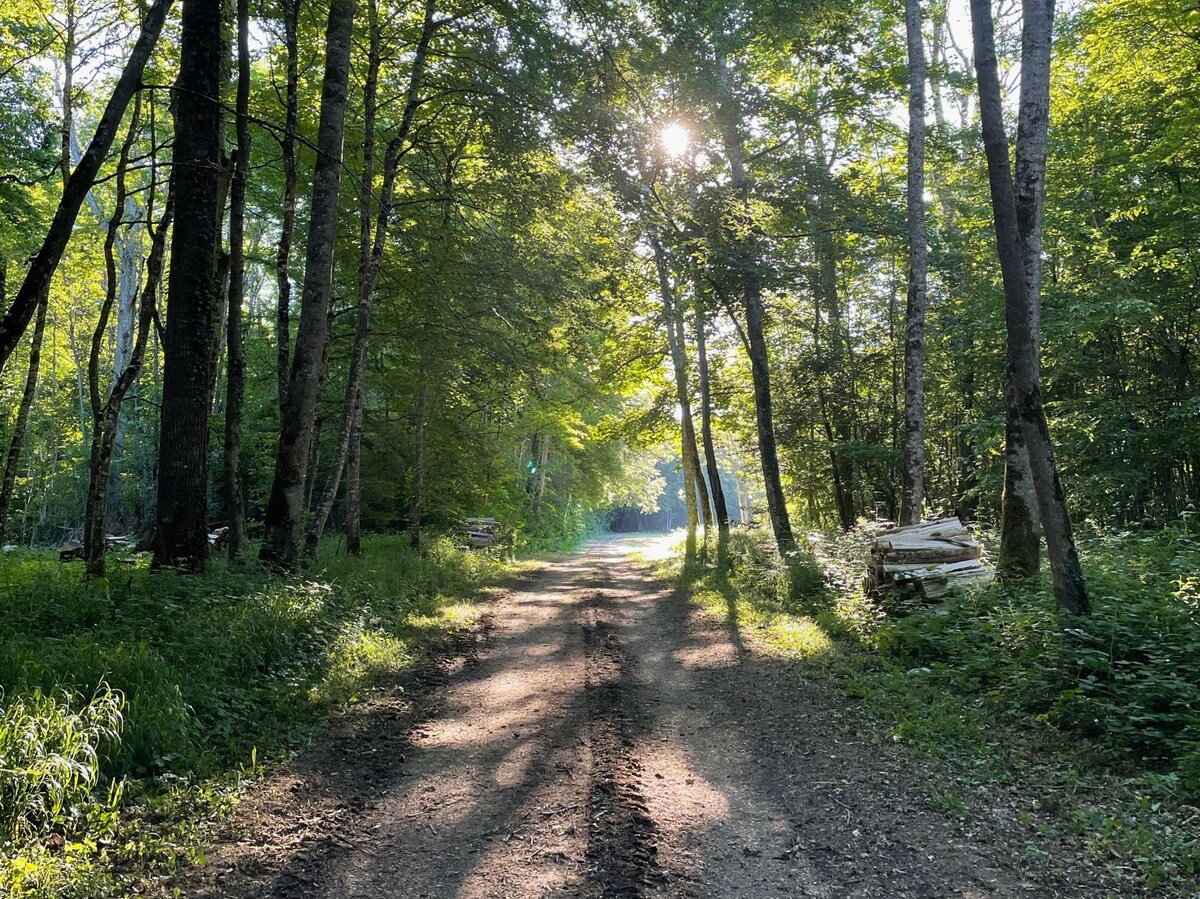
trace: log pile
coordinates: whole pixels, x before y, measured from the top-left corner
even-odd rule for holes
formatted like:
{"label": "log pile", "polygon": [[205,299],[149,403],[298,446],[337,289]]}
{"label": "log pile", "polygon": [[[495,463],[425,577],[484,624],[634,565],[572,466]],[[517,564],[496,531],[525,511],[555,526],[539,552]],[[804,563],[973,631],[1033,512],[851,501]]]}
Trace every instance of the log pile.
{"label": "log pile", "polygon": [[991,579],[992,569],[981,561],[982,548],[956,516],[887,530],[878,535],[872,544],[864,586],[867,593],[877,595],[890,588],[903,594],[927,600],[938,600],[954,592],[957,587],[979,578]]}
{"label": "log pile", "polygon": [[466,518],[465,532],[470,546],[474,548],[481,548],[493,546],[497,541],[499,522],[494,518],[475,518]]}

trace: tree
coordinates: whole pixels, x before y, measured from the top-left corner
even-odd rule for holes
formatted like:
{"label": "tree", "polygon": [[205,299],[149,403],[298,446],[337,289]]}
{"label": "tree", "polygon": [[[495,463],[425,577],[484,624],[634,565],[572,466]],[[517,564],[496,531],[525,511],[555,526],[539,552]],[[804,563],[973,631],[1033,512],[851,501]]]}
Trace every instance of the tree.
{"label": "tree", "polygon": [[[418,105],[430,43],[437,25],[435,0],[426,0],[421,32],[415,50],[401,121],[386,150],[383,168],[378,215],[372,232],[375,141],[378,81],[381,58],[380,33],[375,0],[368,0],[369,44],[364,94],[364,126],[363,165],[359,202],[359,265],[357,288],[356,324],[340,424],[334,448],[334,455],[325,489],[310,526],[307,541],[310,550],[315,549],[334,504],[348,454],[358,451],[351,444],[361,438],[361,417],[371,310],[380,265],[387,242],[389,219],[400,158],[406,150]],[[357,483],[347,483],[347,494],[358,491]]]}
{"label": "tree", "polygon": [[703,290],[700,279],[693,264],[693,290],[694,312],[701,420],[701,435],[710,491],[718,530],[718,561],[724,563],[730,532],[729,515],[716,454],[713,432],[712,398],[706,336],[707,320]]}
{"label": "tree", "polygon": [[280,429],[274,476],[264,522],[265,530],[261,556],[266,562],[290,567],[297,559],[303,534],[304,493],[324,351],[329,325],[334,253],[355,2],[351,0],[332,0],[326,30],[326,55],[308,237],[300,323],[295,342],[295,350]]}
{"label": "tree", "polygon": [[290,365],[290,324],[291,282],[289,269],[291,250],[295,229],[297,189],[296,136],[299,129],[299,56],[298,35],[301,0],[280,0],[283,22],[286,59],[286,97],[284,130],[280,140],[284,173],[284,185],[280,234],[275,262],[277,294],[275,331],[276,343],[276,371],[279,412],[283,418]]}
{"label": "tree", "polygon": [[924,337],[927,291],[927,240],[925,218],[925,142],[926,122],[925,85],[927,77],[919,0],[905,0],[905,15],[909,65],[909,87],[908,180],[907,201],[909,246],[904,375],[904,456],[900,524],[913,524],[921,521],[924,496],[925,393],[924,388]]}
{"label": "tree", "polygon": [[776,440],[767,343],[765,337],[762,286],[752,243],[755,226],[750,208],[750,195],[742,136],[742,115],[733,86],[730,70],[724,56],[717,55],[717,81],[721,92],[717,110],[732,187],[742,208],[738,229],[747,232],[737,238],[738,265],[743,289],[744,327],[752,373],[759,452],[771,524],[779,552],[786,557],[797,549],[783,491]]}
{"label": "tree", "polygon": [[1018,436],[1027,445],[1050,561],[1057,607],[1071,614],[1086,614],[1090,608],[1041,397],[1039,348],[1037,334],[1040,310],[1042,230],[1050,85],[1050,64],[1055,0],[1023,0],[1021,88],[1018,117],[1016,181],[1010,168],[1008,139],[1005,133],[990,0],[970,0],[983,134],[1004,290],[1007,335],[1006,402],[1019,427]]}
{"label": "tree", "polygon": [[231,193],[229,236],[230,246],[228,304],[226,320],[227,373],[224,448],[224,479],[228,551],[231,561],[239,557],[245,545],[245,515],[240,461],[242,420],[245,388],[245,358],[242,320],[246,278],[245,245],[245,211],[251,147],[248,112],[250,91],[249,16],[248,0],[237,0],[237,70],[235,112],[236,143],[235,165]]}
{"label": "tree", "polygon": [[692,562],[697,556],[697,533],[700,505],[708,506],[708,493],[703,483],[691,405],[685,340],[682,321],[667,255],[656,229],[652,227],[649,232],[649,238],[654,256],[669,350],[673,365],[676,399],[680,412],[681,457],[682,462],[685,506],[687,514],[686,558]]}
{"label": "tree", "polygon": [[221,298],[218,258],[221,242],[222,193],[221,183],[225,165],[220,101],[226,49],[220,5],[187,0],[183,8],[179,76],[176,84],[173,195],[181,214],[172,231],[166,329],[163,339],[164,365],[159,451],[158,504],[154,564],[190,571],[204,570],[208,551],[208,494],[209,455],[208,426]]}

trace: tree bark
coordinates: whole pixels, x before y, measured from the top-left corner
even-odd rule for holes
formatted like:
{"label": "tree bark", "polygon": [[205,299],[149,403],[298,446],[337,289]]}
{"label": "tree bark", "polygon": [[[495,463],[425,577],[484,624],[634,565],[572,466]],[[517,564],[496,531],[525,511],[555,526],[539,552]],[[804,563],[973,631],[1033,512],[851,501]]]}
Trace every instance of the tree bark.
{"label": "tree bark", "polygon": [[362,494],[360,473],[361,465],[361,440],[363,421],[363,409],[361,392],[347,460],[346,516],[345,531],[347,554],[358,557],[362,552],[362,533],[361,524]]}
{"label": "tree bark", "polygon": [[79,211],[111,146],[130,100],[141,84],[142,75],[160,33],[172,0],[155,0],[147,11],[142,29],[103,113],[88,148],[68,179],[54,217],[41,246],[32,261],[21,286],[0,323],[0,373],[8,360],[49,288],[51,280],[71,235]]}
{"label": "tree bark", "polygon": [[163,346],[165,360],[159,446],[158,515],[154,565],[201,571],[207,562],[208,418],[213,378],[213,344],[221,299],[216,265],[220,248],[221,187],[223,146],[220,101],[225,46],[220,5],[188,2],[183,9],[174,154],[174,192],[179,209],[187,210],[173,229],[166,329]]}
{"label": "tree bark", "polygon": [[[141,296],[137,329],[127,365],[113,383],[107,399],[94,413],[90,471],[91,477],[86,509],[84,547],[87,577],[105,577],[106,528],[108,484],[124,398],[140,374],[155,310],[155,298],[162,277],[167,234],[173,214],[173,198],[169,197],[159,224],[152,234],[151,248]],[[147,213],[152,214],[152,207],[148,202]]]}
{"label": "tree bark", "polygon": [[540,508],[545,492],[547,480],[547,469],[551,439],[551,434],[541,434],[540,441],[540,452],[538,466],[538,474],[536,487],[534,495],[534,502],[535,508]]}
{"label": "tree bark", "polygon": [[905,0],[905,12],[909,66],[909,112],[907,208],[908,224],[908,273],[904,372],[904,417],[903,472],[900,518],[901,525],[918,523],[922,518],[924,501],[924,447],[925,425],[924,364],[924,337],[927,294],[927,266],[925,190],[925,157],[926,117],[925,84],[927,76],[922,31],[920,0]]}
{"label": "tree bark", "polygon": [[286,70],[286,104],[284,133],[280,142],[284,169],[284,193],[282,203],[282,221],[275,262],[277,293],[275,332],[276,336],[276,371],[279,409],[282,420],[288,386],[290,359],[290,321],[291,287],[289,268],[296,213],[297,180],[295,139],[298,128],[298,20],[301,0],[281,0],[285,38]]}
{"label": "tree bark", "polygon": [[1028,451],[1050,561],[1056,603],[1060,610],[1073,614],[1087,614],[1089,605],[1086,588],[1073,537],[1041,397],[1037,329],[1039,324],[1041,219],[1044,194],[1046,140],[1049,118],[1049,82],[1054,0],[1023,0],[1021,96],[1019,106],[1017,165],[1018,182],[1014,185],[1005,130],[994,40],[994,28],[989,0],[970,0],[983,133],[1005,297],[1005,313],[1008,336],[1006,397]]}
{"label": "tree bark", "polygon": [[409,516],[410,545],[414,548],[419,547],[421,539],[425,465],[425,432],[429,385],[429,374],[426,362],[422,359],[415,415],[414,442],[413,485]]}
{"label": "tree bark", "polygon": [[712,408],[710,375],[707,355],[706,336],[707,325],[700,279],[697,273],[694,283],[694,308],[698,373],[699,377],[701,434],[710,490],[718,532],[718,560],[724,559],[727,548],[730,530],[728,509],[718,466],[712,430]]}
{"label": "tree bark", "polygon": [[313,186],[300,321],[278,445],[274,478],[264,520],[265,530],[261,556],[265,562],[291,567],[297,559],[303,534],[304,489],[308,473],[306,469],[318,397],[322,351],[329,327],[328,314],[331,302],[334,251],[355,0],[332,0],[327,24],[325,68],[318,135],[318,155],[313,177]]}
{"label": "tree bark", "polygon": [[251,150],[248,111],[250,86],[249,21],[248,0],[237,0],[237,80],[235,105],[237,145],[231,195],[229,235],[230,242],[229,289],[226,329],[227,361],[224,449],[224,483],[227,531],[227,549],[230,561],[235,561],[245,548],[245,515],[240,466],[242,417],[245,387],[245,364],[242,319],[245,290],[245,224],[246,192]]}
{"label": "tree bark", "polygon": [[[837,280],[837,262],[834,241],[823,224],[817,224],[814,246],[819,266],[814,287],[815,309],[815,349],[819,350],[822,305],[828,313],[830,356],[830,391],[820,388],[819,397],[824,413],[827,435],[829,441],[833,489],[840,527],[844,530],[852,528],[856,520],[854,469],[852,462],[842,450],[853,438],[852,420],[849,408],[850,396],[844,382],[845,369],[850,364],[847,338],[845,338]],[[813,217],[814,223],[824,223],[824,216],[820,211]]]}
{"label": "tree bark", "polygon": [[5,463],[3,480],[0,484],[0,544],[4,544],[7,534],[7,526],[16,477],[32,407],[37,394],[41,352],[45,329],[48,306],[48,288],[38,305],[35,323],[31,341],[29,361],[23,393],[14,424]]}
{"label": "tree bark", "polygon": [[[749,239],[743,239],[737,253],[742,278],[746,337],[752,372],[759,451],[769,515],[777,547],[781,555],[788,556],[797,550],[797,544],[792,530],[782,486],[773,415],[768,352],[764,329],[764,312],[761,293],[761,283],[753,246]],[[733,89],[727,64],[723,55],[717,55],[718,80],[722,95],[718,108],[723,143],[731,173],[731,185],[741,201],[745,215],[749,217],[749,189],[741,127],[742,112]]]}

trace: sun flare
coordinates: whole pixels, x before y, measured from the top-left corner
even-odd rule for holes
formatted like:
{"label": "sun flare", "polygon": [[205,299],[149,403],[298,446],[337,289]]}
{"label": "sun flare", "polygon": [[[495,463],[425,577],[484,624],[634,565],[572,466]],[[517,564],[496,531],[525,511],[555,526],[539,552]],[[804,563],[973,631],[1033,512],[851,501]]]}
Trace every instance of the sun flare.
{"label": "sun flare", "polygon": [[673,122],[665,126],[660,135],[660,141],[665,152],[671,157],[680,157],[686,154],[690,144],[690,136],[686,128],[681,123]]}

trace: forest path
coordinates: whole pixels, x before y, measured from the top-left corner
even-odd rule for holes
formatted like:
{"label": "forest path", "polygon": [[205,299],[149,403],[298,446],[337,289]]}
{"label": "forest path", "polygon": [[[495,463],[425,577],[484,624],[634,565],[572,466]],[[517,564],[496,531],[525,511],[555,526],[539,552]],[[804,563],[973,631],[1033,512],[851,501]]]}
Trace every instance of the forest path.
{"label": "forest path", "polygon": [[651,573],[635,554],[654,545],[652,539],[615,537],[594,542],[575,556],[548,563],[495,601],[491,632],[481,650],[462,644],[457,662],[426,673],[419,689],[385,691],[361,704],[300,759],[253,791],[238,811],[237,838],[213,850],[209,863],[184,880],[185,896],[470,899],[529,899],[658,896],[733,899],[779,895],[810,897],[988,897],[1064,895],[1048,885],[1027,882],[1019,869],[1019,848],[991,842],[987,829],[963,832],[930,806],[919,776],[899,754],[865,741],[832,684],[822,679],[799,680],[794,667],[766,657],[742,642],[734,628],[710,619]]}

